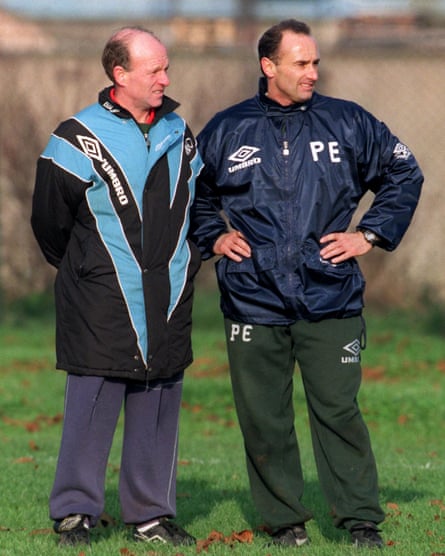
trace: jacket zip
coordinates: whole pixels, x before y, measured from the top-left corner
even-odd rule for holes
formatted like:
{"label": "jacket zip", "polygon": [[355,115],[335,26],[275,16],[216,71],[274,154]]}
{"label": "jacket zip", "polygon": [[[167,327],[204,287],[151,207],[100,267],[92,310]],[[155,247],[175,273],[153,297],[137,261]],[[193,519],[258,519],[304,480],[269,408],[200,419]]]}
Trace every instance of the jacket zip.
{"label": "jacket zip", "polygon": [[[288,133],[288,121],[286,117],[284,117],[281,127],[282,143],[283,169],[284,176],[287,190],[289,183],[289,157],[290,153]],[[288,230],[294,230],[292,203],[289,203],[287,212],[288,214]],[[287,267],[289,268],[292,256],[292,250],[289,236],[285,247],[286,251]],[[287,273],[287,282],[289,291],[292,291],[293,285],[292,273]]]}

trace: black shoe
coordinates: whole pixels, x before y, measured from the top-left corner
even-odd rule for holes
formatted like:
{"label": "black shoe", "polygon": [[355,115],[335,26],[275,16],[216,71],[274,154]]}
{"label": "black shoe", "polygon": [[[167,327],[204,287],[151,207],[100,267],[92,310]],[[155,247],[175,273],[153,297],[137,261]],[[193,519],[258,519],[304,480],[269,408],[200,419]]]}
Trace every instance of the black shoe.
{"label": "black shoe", "polygon": [[180,545],[191,545],[196,544],[196,539],[175,523],[167,518],[161,518],[156,520],[141,524],[135,527],[133,537],[134,535],[135,540],[145,542],[157,542],[165,544]]}
{"label": "black shoe", "polygon": [[74,546],[83,544],[88,545],[90,544],[89,531],[89,521],[87,516],[80,514],[73,514],[75,515],[70,515],[63,519],[54,523],[54,531],[60,535],[59,546]]}
{"label": "black shoe", "polygon": [[370,522],[364,522],[356,525],[352,527],[350,531],[352,542],[356,547],[379,548],[379,549],[383,548],[384,544],[383,540],[379,534],[380,531],[374,523]]}
{"label": "black shoe", "polygon": [[273,544],[281,545],[286,546],[295,546],[299,547],[309,543],[309,538],[306,531],[304,523],[288,527],[283,528],[277,531],[271,535]]}

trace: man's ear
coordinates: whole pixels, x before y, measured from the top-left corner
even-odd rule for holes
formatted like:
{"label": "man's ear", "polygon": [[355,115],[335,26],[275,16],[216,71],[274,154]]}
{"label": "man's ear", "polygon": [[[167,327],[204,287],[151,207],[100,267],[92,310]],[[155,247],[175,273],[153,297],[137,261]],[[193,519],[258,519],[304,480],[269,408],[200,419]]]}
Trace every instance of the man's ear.
{"label": "man's ear", "polygon": [[113,73],[114,81],[117,85],[121,86],[125,86],[127,72],[126,71],[122,66],[115,66],[113,69]]}
{"label": "man's ear", "polygon": [[261,67],[263,74],[268,78],[272,78],[275,74],[275,64],[270,58],[264,57],[260,60]]}

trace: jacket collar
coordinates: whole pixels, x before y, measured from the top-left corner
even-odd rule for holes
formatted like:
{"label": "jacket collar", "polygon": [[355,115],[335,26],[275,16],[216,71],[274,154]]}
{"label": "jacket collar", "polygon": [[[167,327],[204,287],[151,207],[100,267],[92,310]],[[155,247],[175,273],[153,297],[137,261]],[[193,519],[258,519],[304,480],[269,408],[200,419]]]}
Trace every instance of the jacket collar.
{"label": "jacket collar", "polygon": [[[112,86],[110,86],[99,92],[98,101],[101,106],[110,112],[123,119],[129,119],[133,117],[130,112],[112,100],[110,93]],[[172,112],[179,107],[179,103],[164,94],[163,102],[161,106],[156,109],[153,124],[154,124],[167,114]]]}
{"label": "jacket collar", "polygon": [[268,113],[283,113],[281,114],[292,113],[298,111],[306,111],[312,105],[313,99],[316,95],[316,93],[313,94],[312,98],[308,101],[304,103],[295,103],[291,105],[287,106],[283,106],[271,99],[267,95],[267,80],[264,76],[259,79],[259,89],[257,97],[264,108]]}

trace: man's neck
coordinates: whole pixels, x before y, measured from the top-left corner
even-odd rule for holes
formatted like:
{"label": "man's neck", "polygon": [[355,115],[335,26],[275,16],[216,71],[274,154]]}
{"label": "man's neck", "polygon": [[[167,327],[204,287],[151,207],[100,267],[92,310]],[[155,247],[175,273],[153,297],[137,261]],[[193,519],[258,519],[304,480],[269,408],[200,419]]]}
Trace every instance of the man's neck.
{"label": "man's neck", "polygon": [[147,110],[139,110],[133,109],[129,107],[118,93],[114,87],[110,91],[110,97],[112,101],[119,105],[123,108],[130,112],[133,117],[138,123],[145,124],[152,124],[155,117],[155,108],[150,108]]}

